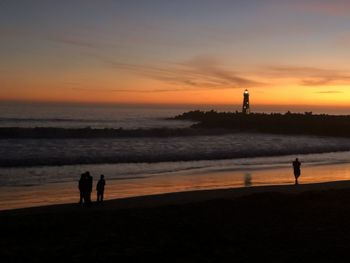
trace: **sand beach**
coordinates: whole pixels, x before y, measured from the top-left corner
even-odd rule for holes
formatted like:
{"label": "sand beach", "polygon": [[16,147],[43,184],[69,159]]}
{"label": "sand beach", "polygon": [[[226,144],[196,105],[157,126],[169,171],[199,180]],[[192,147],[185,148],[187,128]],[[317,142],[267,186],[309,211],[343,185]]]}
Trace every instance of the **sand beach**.
{"label": "sand beach", "polygon": [[22,209],[7,210],[0,212],[0,223],[3,229],[0,240],[1,248],[1,257],[7,262],[61,262],[65,260],[72,262],[80,262],[84,260],[91,260],[95,262],[105,262],[139,260],[146,260],[174,262],[247,262],[262,260],[272,262],[334,262],[345,259],[350,243],[350,229],[348,225],[350,217],[350,180],[325,183],[299,185],[267,186],[244,188],[183,192],[112,200],[107,201],[103,204],[89,207],[81,207],[75,203]]}

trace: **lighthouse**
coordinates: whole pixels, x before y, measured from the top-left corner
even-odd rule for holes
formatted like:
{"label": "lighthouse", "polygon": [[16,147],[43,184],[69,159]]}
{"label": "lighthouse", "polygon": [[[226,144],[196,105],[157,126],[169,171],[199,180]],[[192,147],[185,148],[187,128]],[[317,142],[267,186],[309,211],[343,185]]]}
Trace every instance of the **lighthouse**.
{"label": "lighthouse", "polygon": [[246,88],[243,94],[243,98],[242,113],[245,114],[249,114],[250,112],[249,97],[249,93],[247,89]]}

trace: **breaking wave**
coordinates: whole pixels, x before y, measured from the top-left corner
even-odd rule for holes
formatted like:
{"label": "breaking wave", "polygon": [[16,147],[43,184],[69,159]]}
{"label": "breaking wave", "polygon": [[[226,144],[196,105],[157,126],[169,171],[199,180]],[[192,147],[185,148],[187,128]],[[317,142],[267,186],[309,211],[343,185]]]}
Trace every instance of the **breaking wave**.
{"label": "breaking wave", "polygon": [[297,136],[262,134],[240,134],[200,136],[170,137],[100,138],[90,139],[0,139],[0,167],[29,166],[49,166],[83,164],[124,163],[148,163],[178,161],[212,160],[253,157],[332,152],[350,150],[350,139],[312,136]]}

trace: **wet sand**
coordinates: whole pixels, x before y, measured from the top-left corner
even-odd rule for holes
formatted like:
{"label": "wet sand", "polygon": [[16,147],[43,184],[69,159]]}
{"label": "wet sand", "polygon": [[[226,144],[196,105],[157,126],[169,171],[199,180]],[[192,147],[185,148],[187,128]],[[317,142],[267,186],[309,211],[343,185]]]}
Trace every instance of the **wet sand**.
{"label": "wet sand", "polygon": [[112,200],[90,207],[81,207],[76,204],[69,204],[4,211],[0,212],[0,223],[3,231],[0,236],[1,258],[8,262],[60,262],[64,261],[77,262],[88,259],[94,262],[110,262],[114,261],[129,262],[137,259],[167,262],[248,262],[262,260],[269,262],[338,262],[346,259],[350,245],[350,180],[337,182],[301,185],[267,186],[248,188],[197,191]]}
{"label": "wet sand", "polygon": [[[107,179],[105,198],[107,200],[149,195],[179,192],[183,192],[216,189],[239,188],[248,188],[250,192],[255,192],[254,187],[280,185],[294,185],[294,179],[293,173],[289,165],[273,167],[269,166],[252,169],[251,165],[241,170],[234,170],[230,167],[221,166],[215,167],[196,169],[170,173],[148,175],[144,177],[119,180],[111,180]],[[0,210],[50,205],[55,204],[73,203],[78,202],[79,194],[77,186],[78,182],[54,183],[41,185],[8,187],[0,187]],[[300,179],[300,184],[308,184],[325,182],[350,180],[350,163],[316,165],[312,164],[303,164],[302,175]],[[93,173],[96,185],[96,171]],[[96,193],[93,191],[93,201],[96,197]],[[104,166],[96,170],[106,170]]]}

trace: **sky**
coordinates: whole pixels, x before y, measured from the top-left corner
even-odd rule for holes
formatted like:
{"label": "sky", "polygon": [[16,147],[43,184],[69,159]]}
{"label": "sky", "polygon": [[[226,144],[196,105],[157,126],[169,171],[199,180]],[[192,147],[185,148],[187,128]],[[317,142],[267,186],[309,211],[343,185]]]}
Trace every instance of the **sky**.
{"label": "sky", "polygon": [[201,104],[241,104],[243,89],[249,89],[252,103],[266,105],[296,105],[347,106],[350,98],[350,1],[340,0],[329,1],[317,0],[236,0],[103,0],[99,1],[79,0],[25,0],[0,0],[0,101],[83,102],[108,103]]}

